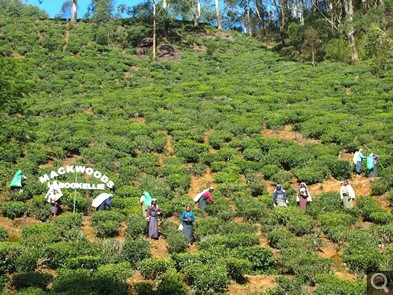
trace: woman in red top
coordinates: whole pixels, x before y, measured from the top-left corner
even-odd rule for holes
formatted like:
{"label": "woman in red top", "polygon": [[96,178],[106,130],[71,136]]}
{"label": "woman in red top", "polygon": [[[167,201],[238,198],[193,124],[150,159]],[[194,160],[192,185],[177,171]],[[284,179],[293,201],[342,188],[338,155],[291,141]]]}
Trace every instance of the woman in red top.
{"label": "woman in red top", "polygon": [[199,203],[198,207],[203,210],[207,205],[207,199],[212,203],[214,203],[214,201],[211,194],[214,189],[213,187],[209,187],[209,188],[200,198],[198,202],[200,202]]}

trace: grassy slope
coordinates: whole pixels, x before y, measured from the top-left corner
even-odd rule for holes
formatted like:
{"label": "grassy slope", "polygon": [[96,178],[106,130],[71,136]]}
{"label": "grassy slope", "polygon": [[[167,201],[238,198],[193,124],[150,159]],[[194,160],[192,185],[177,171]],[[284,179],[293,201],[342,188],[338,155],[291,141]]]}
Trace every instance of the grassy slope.
{"label": "grassy slope", "polygon": [[[70,29],[65,23],[11,20],[3,28],[2,49],[8,46],[14,56],[23,56],[31,67],[32,77],[37,86],[26,100],[27,106],[24,116],[31,126],[30,132],[32,140],[23,147],[24,155],[18,162],[28,170],[40,172],[63,164],[79,162],[94,165],[114,178],[119,187],[127,185],[136,187],[138,192],[144,189],[147,182],[145,175],[155,175],[155,171],[144,169],[134,177],[123,177],[122,172],[129,166],[139,166],[133,159],[145,154],[152,154],[166,161],[167,157],[177,155],[176,147],[183,139],[191,139],[196,142],[209,144],[209,136],[217,131],[231,132],[231,140],[222,147],[239,149],[234,159],[244,159],[241,152],[243,142],[253,147],[253,139],[261,135],[264,127],[282,130],[287,123],[305,136],[322,141],[298,147],[292,140],[275,143],[280,147],[289,145],[295,152],[308,153],[318,161],[318,154],[323,150],[326,155],[337,158],[340,150],[351,151],[360,144],[367,143],[370,147],[378,148],[385,166],[390,163],[391,133],[391,115],[392,75],[387,74],[383,77],[374,77],[366,65],[354,67],[336,63],[323,63],[314,68],[309,65],[288,61],[269,51],[255,41],[236,33],[221,33],[209,28],[207,33],[203,31],[191,33],[177,27],[184,38],[176,44],[182,55],[181,61],[155,63],[134,57],[132,47],[126,47],[113,37],[108,45],[91,25],[82,23]],[[192,176],[186,191],[179,190],[174,194],[179,198],[187,192],[194,192],[215,181],[215,173],[211,176],[211,166],[200,176]],[[111,25],[108,31],[126,29],[129,34],[140,27]],[[1,175],[4,185],[17,165],[7,163],[8,175]],[[167,183],[162,191],[157,188],[158,182],[150,189],[158,195],[171,190]],[[231,198],[222,198],[222,202],[236,209]],[[327,246],[335,248],[333,256],[340,252],[341,246],[332,245],[326,240]],[[249,183],[242,174],[237,180],[248,187]],[[212,154],[220,153],[219,149],[206,146]],[[338,269],[346,271],[338,258]],[[204,50],[198,53],[195,49],[196,45]],[[264,159],[263,164],[269,164],[269,159]]]}

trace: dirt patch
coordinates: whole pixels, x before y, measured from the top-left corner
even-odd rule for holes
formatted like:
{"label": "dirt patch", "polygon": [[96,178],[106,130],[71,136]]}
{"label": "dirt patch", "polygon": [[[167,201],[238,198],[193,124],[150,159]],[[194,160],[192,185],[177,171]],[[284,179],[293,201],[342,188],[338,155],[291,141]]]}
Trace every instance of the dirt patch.
{"label": "dirt patch", "polygon": [[174,149],[172,143],[172,137],[169,135],[166,136],[165,152],[165,156],[172,156],[174,153]]}
{"label": "dirt patch", "polygon": [[85,233],[86,237],[86,240],[90,242],[95,242],[95,231],[93,227],[91,222],[90,217],[86,216],[83,217],[83,222],[81,228],[81,230]]}
{"label": "dirt patch", "polygon": [[245,275],[246,282],[243,284],[239,284],[232,282],[228,289],[228,293],[232,295],[243,295],[249,293],[266,291],[277,286],[276,279],[279,275],[254,275],[256,276],[249,275]]}
{"label": "dirt patch", "polygon": [[215,186],[214,179],[214,177],[210,169],[211,168],[207,168],[206,173],[202,176],[192,176],[191,178],[190,187],[188,193],[188,194],[192,199],[197,194],[203,190],[210,186]]}
{"label": "dirt patch", "polygon": [[157,258],[162,259],[169,258],[170,255],[169,254],[167,250],[166,245],[165,238],[164,240],[162,236],[157,240],[151,239],[149,239],[150,247],[150,252],[151,258]]}
{"label": "dirt patch", "polygon": [[320,144],[320,141],[311,139],[308,139],[304,138],[302,134],[298,132],[295,132],[291,129],[293,129],[293,125],[289,124],[284,126],[284,130],[278,130],[268,129],[266,128],[266,124],[264,123],[262,131],[262,136],[269,137],[279,138],[282,139],[294,141],[300,145],[309,144],[316,144],[316,143]]}
{"label": "dirt patch", "polygon": [[337,245],[327,239],[323,239],[323,247],[322,245],[319,249],[320,251],[319,256],[323,258],[334,258],[335,255],[337,255]]}
{"label": "dirt patch", "polygon": [[36,224],[41,224],[42,222],[33,218],[28,217],[24,218],[17,218],[13,220],[7,218],[1,217],[0,218],[0,226],[4,228],[8,231],[9,239],[11,241],[15,241],[19,240],[20,236],[24,227]]}

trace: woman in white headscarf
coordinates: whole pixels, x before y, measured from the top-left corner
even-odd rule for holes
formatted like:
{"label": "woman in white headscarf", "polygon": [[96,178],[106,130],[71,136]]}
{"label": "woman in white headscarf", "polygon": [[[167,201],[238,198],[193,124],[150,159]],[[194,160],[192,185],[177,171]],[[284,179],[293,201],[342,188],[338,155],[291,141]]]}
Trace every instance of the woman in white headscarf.
{"label": "woman in white headscarf", "polygon": [[355,198],[355,193],[352,187],[347,179],[345,179],[341,185],[340,190],[340,199],[343,204],[344,209],[353,208],[353,201]]}
{"label": "woman in white headscarf", "polygon": [[309,203],[310,202],[312,201],[311,196],[309,192],[305,183],[303,182],[301,182],[297,190],[297,193],[296,200],[301,210],[306,211],[306,209]]}

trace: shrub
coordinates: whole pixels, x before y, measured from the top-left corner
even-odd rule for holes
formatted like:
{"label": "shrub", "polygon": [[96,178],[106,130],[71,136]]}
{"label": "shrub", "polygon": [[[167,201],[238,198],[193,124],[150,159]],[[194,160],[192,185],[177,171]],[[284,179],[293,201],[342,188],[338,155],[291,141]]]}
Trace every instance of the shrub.
{"label": "shrub", "polygon": [[315,284],[316,279],[317,275],[325,273],[330,273],[332,269],[333,262],[331,259],[321,258],[316,256],[316,253],[301,247],[292,247],[294,246],[282,250],[281,265],[286,268],[289,273],[292,273],[300,277],[307,283]]}
{"label": "shrub", "polygon": [[358,206],[360,209],[365,220],[366,220],[382,224],[387,223],[392,220],[393,217],[392,214],[379,207],[375,201],[372,197],[364,197],[358,199]]}
{"label": "shrub", "polygon": [[204,251],[197,251],[199,252],[191,253],[174,253],[171,257],[174,262],[176,270],[185,270],[188,266],[192,267],[192,265],[200,263],[201,264],[214,264],[218,258],[210,252]]}
{"label": "shrub", "polygon": [[122,221],[122,217],[121,213],[114,211],[95,211],[91,216],[91,220],[93,224],[93,226],[96,224],[107,221],[114,221],[118,223],[119,223]]}
{"label": "shrub", "polygon": [[366,245],[362,243],[351,242],[344,250],[343,255],[343,259],[345,263],[349,266],[350,271],[359,276],[363,275],[367,273],[374,272],[378,270],[383,259],[383,257],[376,246]]}
{"label": "shrub", "polygon": [[196,263],[191,265],[185,269],[185,275],[186,279],[191,283],[192,288],[198,292],[216,292],[223,289],[227,288],[229,284],[229,279],[224,265],[216,264],[204,264]]}
{"label": "shrub", "polygon": [[383,245],[385,244],[389,244],[393,242],[393,224],[388,224],[384,225],[377,225],[372,227],[372,231],[373,235],[378,241],[378,243]]}
{"label": "shrub", "polygon": [[154,294],[153,287],[152,283],[148,282],[139,282],[135,284],[135,288],[138,295],[149,295]]}
{"label": "shrub", "polygon": [[222,228],[219,228],[219,232],[223,234],[256,234],[257,232],[257,226],[254,224],[249,223],[231,222],[227,222],[222,224]]}
{"label": "shrub", "polygon": [[46,263],[47,267],[55,269],[65,264],[67,259],[85,255],[87,256],[92,254],[90,253],[101,253],[101,249],[99,245],[95,244],[85,241],[72,241],[70,242],[60,242],[46,245],[42,251],[42,257]]}
{"label": "shrub", "polygon": [[393,216],[391,213],[387,212],[384,210],[379,210],[381,211],[372,212],[369,216],[369,220],[377,224],[387,224],[393,220]]}
{"label": "shrub", "polygon": [[145,279],[150,279],[152,280],[161,279],[165,272],[170,268],[171,264],[169,260],[160,259],[154,258],[147,258],[137,263],[137,268],[141,273]]}
{"label": "shrub", "polygon": [[83,215],[80,213],[64,213],[66,214],[62,214],[54,219],[53,223],[57,229],[60,233],[61,237],[65,239],[66,240],[80,240],[84,238],[84,234],[80,229],[81,224],[82,226],[83,220]]}
{"label": "shrub", "polygon": [[124,245],[122,251],[124,259],[125,259],[130,262],[133,267],[135,267],[137,263],[138,262],[149,257],[150,251],[150,246],[149,242],[145,239],[142,239],[138,238],[140,239],[131,240],[127,240]]}
{"label": "shrub", "polygon": [[314,220],[310,217],[306,215],[300,215],[293,218],[291,218],[288,224],[288,229],[296,235],[299,236],[305,235],[310,233],[316,224],[316,221]]}
{"label": "shrub", "polygon": [[187,248],[189,241],[187,237],[185,236],[183,232],[179,231],[175,231],[173,232],[172,232],[166,236],[167,249],[169,253],[175,253],[184,252]]}
{"label": "shrub", "polygon": [[0,242],[3,242],[7,240],[8,238],[8,231],[4,228],[0,226]]}
{"label": "shrub", "polygon": [[108,221],[101,222],[94,225],[94,229],[95,227],[97,237],[104,238],[109,237],[113,237],[118,235],[119,231],[119,224],[117,221],[107,220]]}
{"label": "shrub", "polygon": [[230,257],[225,259],[221,262],[226,266],[229,277],[233,279],[238,282],[243,282],[244,280],[244,275],[248,273],[251,270],[252,264],[250,261],[243,259],[236,258],[232,257]]}
{"label": "shrub", "polygon": [[81,195],[81,193],[77,192],[75,196],[72,192],[66,192],[62,198],[61,197],[62,203],[62,204],[70,208],[74,208],[74,197],[75,199],[75,208],[76,212],[80,212],[86,215],[88,214],[91,208],[91,200],[88,199]]}
{"label": "shrub", "polygon": [[308,206],[307,211],[306,213],[310,215],[314,218],[316,219],[321,214],[328,212],[338,212],[342,211],[341,205],[339,199],[339,193],[329,192],[327,193],[323,193],[317,196],[318,197],[313,200],[313,202],[312,206]]}
{"label": "shrub", "polygon": [[318,295],[334,294],[337,295],[352,295],[365,294],[366,290],[366,286],[365,282],[359,281],[351,281],[335,277],[335,275],[323,274],[316,277],[316,286],[315,290],[313,294]]}
{"label": "shrub", "polygon": [[289,239],[293,239],[294,237],[295,236],[291,233],[287,231],[282,229],[277,229],[279,230],[272,231],[267,234],[269,241],[270,246],[274,248],[278,248],[279,249],[286,246],[286,241]]}
{"label": "shrub", "polygon": [[13,219],[21,217],[26,217],[30,211],[30,207],[24,203],[19,201],[11,201],[5,203],[1,205],[1,208],[3,216],[8,218]]}
{"label": "shrub", "polygon": [[52,281],[53,277],[52,275],[48,273],[29,272],[25,273],[15,274],[12,278],[12,285],[17,289],[32,287],[38,287],[43,289]]}
{"label": "shrub", "polygon": [[50,224],[37,224],[35,225],[31,225],[26,227],[22,230],[21,241],[22,244],[27,246],[34,247],[32,246],[40,247],[47,243],[55,242],[59,240],[59,233],[57,229],[54,225]]}
{"label": "shrub", "polygon": [[274,175],[279,172],[280,168],[276,165],[272,164],[270,164],[262,167],[261,172],[264,176],[264,178],[268,180]]}
{"label": "shrub", "polygon": [[348,161],[335,159],[328,159],[330,160],[326,161],[328,169],[329,169],[331,176],[339,180],[342,180],[350,178],[352,173],[352,169],[350,163],[349,165]]}
{"label": "shrub", "polygon": [[39,257],[38,252],[31,249],[27,250],[25,250],[17,257],[16,262],[16,270],[19,272],[31,272],[35,270],[37,266],[37,261]]}
{"label": "shrub", "polygon": [[183,282],[183,275],[177,272],[173,269],[169,269],[162,277],[159,283],[158,284],[157,291],[157,295],[169,295],[167,294],[176,295],[185,295],[188,293],[186,288]]}
{"label": "shrub", "polygon": [[258,273],[261,272],[268,272],[273,265],[271,260],[272,256],[272,252],[270,249],[259,247],[237,247],[231,252],[233,256],[239,258],[244,259],[251,262],[251,270]]}
{"label": "shrub", "polygon": [[126,221],[127,225],[126,234],[125,232],[126,237],[130,239],[134,239],[147,234],[147,225],[148,225],[146,220],[143,216],[137,215],[132,215],[128,217]]}
{"label": "shrub", "polygon": [[48,293],[47,291],[42,289],[43,288],[33,287],[27,287],[29,288],[24,288],[20,290],[18,290],[17,294],[20,295],[47,295]]}
{"label": "shrub", "polygon": [[79,269],[73,270],[64,269],[58,273],[58,275],[54,281],[53,281],[51,290],[55,294],[87,294],[91,295],[96,294],[102,294],[125,295],[129,294],[128,288],[125,282],[114,281],[112,277],[97,275],[86,270],[84,269]]}
{"label": "shrub", "polygon": [[309,184],[313,184],[323,182],[326,177],[325,172],[319,168],[321,167],[311,166],[307,166],[303,168],[297,168],[294,173],[299,182],[304,182]]}
{"label": "shrub", "polygon": [[198,243],[198,248],[202,250],[207,250],[212,247],[219,245],[222,245],[228,248],[232,249],[241,246],[251,246],[259,244],[259,239],[257,235],[247,234],[233,234],[224,236],[214,235],[210,236]]}
{"label": "shrub", "polygon": [[267,295],[273,295],[290,294],[294,294],[305,295],[309,293],[304,290],[307,289],[303,286],[304,282],[299,278],[293,277],[281,276],[276,279],[277,284],[279,285],[275,288],[270,289],[266,294]]}
{"label": "shrub", "polygon": [[1,242],[0,245],[0,275],[1,275],[14,272],[16,268],[16,262],[18,257],[22,252],[22,250],[19,245],[14,244],[16,243],[6,242]]}
{"label": "shrub", "polygon": [[50,219],[52,214],[51,213],[50,209],[52,205],[42,199],[42,197],[34,197],[32,203],[31,211],[35,218],[41,221],[46,221]]}
{"label": "shrub", "polygon": [[97,276],[102,277],[111,277],[114,281],[121,282],[126,282],[126,280],[130,277],[132,273],[131,266],[129,262],[120,262],[122,263],[111,264],[107,264],[99,266],[97,272]]}
{"label": "shrub", "polygon": [[101,257],[93,256],[79,256],[75,257],[71,257],[66,259],[64,265],[65,268],[71,269],[75,269],[82,268],[92,270],[97,270],[97,269],[103,262]]}
{"label": "shrub", "polygon": [[382,179],[380,179],[375,181],[371,184],[371,189],[373,197],[374,196],[378,196],[382,195],[389,190],[389,185]]}

